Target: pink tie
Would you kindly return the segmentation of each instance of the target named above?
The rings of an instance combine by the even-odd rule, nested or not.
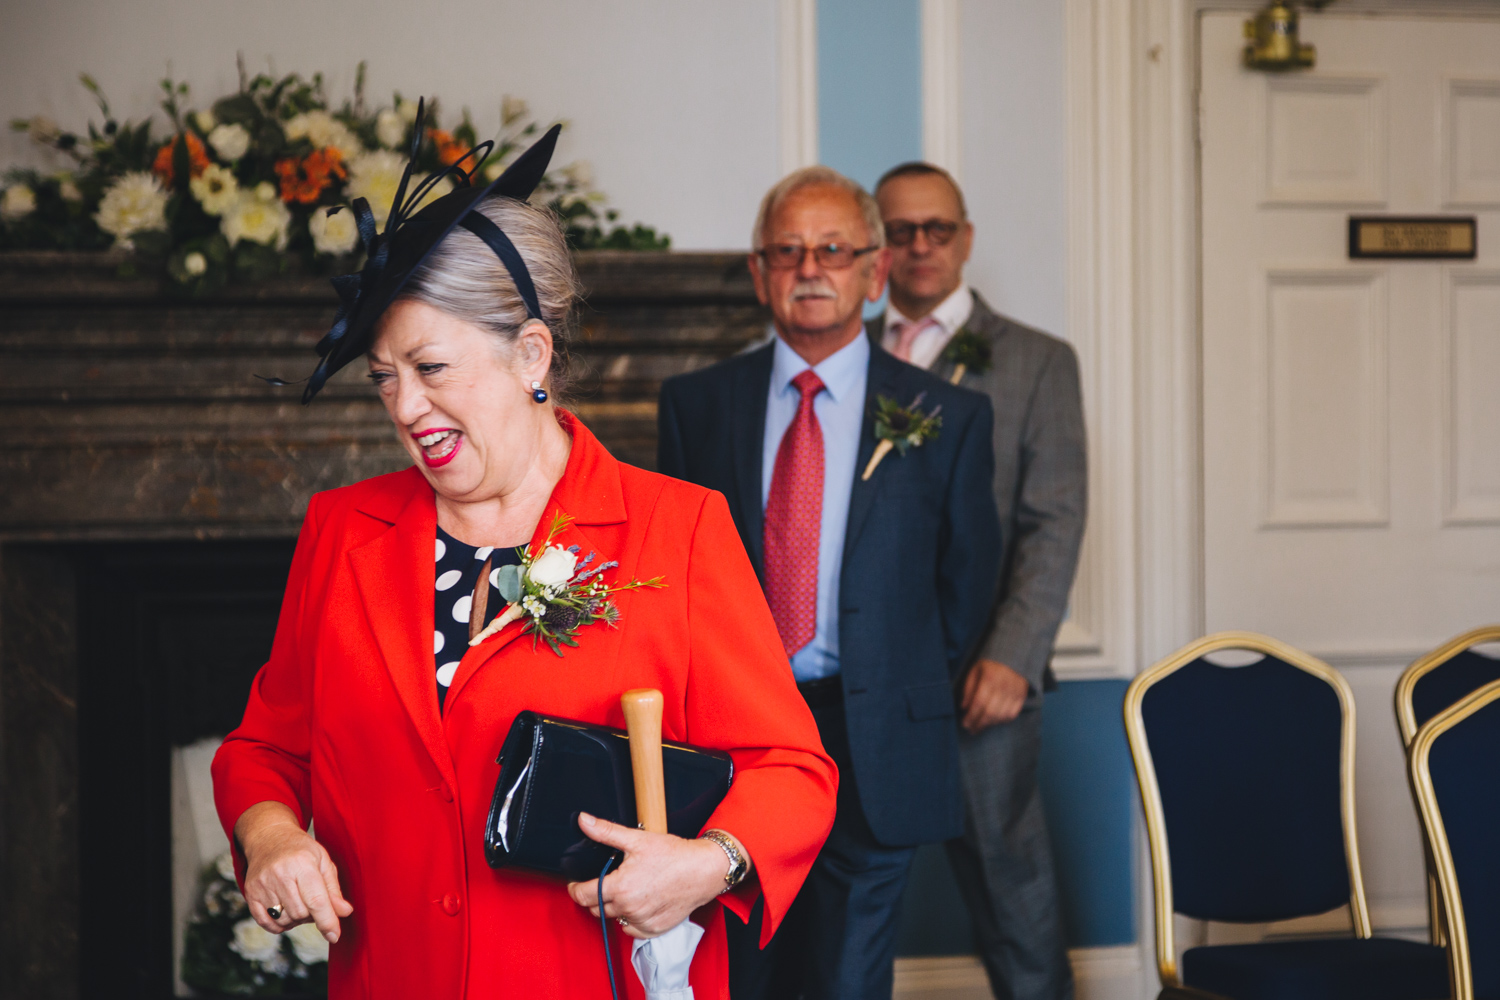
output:
[[[814,410],[814,397],[826,386],[810,368],[791,380],[802,396],[797,413],[784,434],[777,453],[764,520],[766,597],[788,658],[812,641],[816,630],[818,563],[824,475],[824,450],[821,429]]]
[[[911,362],[911,350],[915,340],[924,331],[937,325],[937,321],[931,317],[918,321],[905,321],[896,325],[897,342],[892,352],[897,358],[907,362]]]

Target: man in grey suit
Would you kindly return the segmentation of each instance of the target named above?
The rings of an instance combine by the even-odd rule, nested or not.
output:
[[[961,279],[975,233],[956,182],[945,171],[923,162],[893,167],[875,189],[892,254],[887,313],[867,325],[873,341],[903,360],[990,396],[994,411],[995,494],[1004,540],[999,597],[977,661],[961,683],[960,761],[967,813],[964,834],[945,847],[970,913],[993,993],[1000,1000],[1056,1000],[1073,996],[1051,855],[1037,779],[1043,692],[1054,686],[1049,663],[1078,559],[1086,508],[1085,442],[1077,359],[1069,344],[993,312]]]

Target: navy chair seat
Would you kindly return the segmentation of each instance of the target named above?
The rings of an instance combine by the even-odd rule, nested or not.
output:
[[[1348,938],[1304,940],[1200,947],[1187,950],[1182,958],[1183,983],[1237,1000],[1444,1000],[1451,993],[1444,949],[1399,939],[1375,937],[1366,939]]]

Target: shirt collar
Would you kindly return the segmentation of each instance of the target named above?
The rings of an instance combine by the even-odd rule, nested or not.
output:
[[[867,370],[870,354],[869,338],[863,330],[847,345],[812,368],[824,385],[835,403],[840,402],[857,387],[859,379]],[[810,367],[807,362],[799,355],[778,335],[775,340],[771,385],[773,393],[786,393],[793,378]]]
[[[934,319],[946,335],[952,336],[970,319],[974,305],[974,298],[972,292],[967,285],[961,283],[958,288],[947,297],[928,315]],[[892,304],[888,303],[885,316],[885,330],[892,330],[896,324],[911,321]]]

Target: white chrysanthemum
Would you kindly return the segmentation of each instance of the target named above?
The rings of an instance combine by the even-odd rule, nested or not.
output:
[[[313,923],[297,925],[284,933],[292,945],[296,957],[305,965],[327,962],[329,957],[329,943]]]
[[[281,249],[286,246],[291,213],[279,199],[263,199],[256,192],[242,191],[234,204],[223,213],[220,229],[231,247],[244,240]]]
[[[361,196],[367,200],[377,225],[383,226],[389,214],[393,200],[408,162],[406,158],[392,151],[379,150],[362,154],[350,162],[346,192],[350,201]],[[445,177],[428,192],[413,211],[452,191],[454,187],[451,177]],[[413,177],[407,188],[408,196],[420,186],[425,178]]]
[[[387,108],[382,110],[377,114],[375,128],[378,141],[385,147],[394,149],[401,147],[406,139],[408,124],[401,114],[393,109]]]
[[[198,176],[191,179],[189,183],[191,193],[208,215],[220,216],[236,203],[240,194],[238,183],[232,171],[217,164],[210,164]]]
[[[296,115],[283,124],[284,133],[289,140],[307,139],[316,147],[336,147],[347,161],[363,153],[363,146],[356,135],[344,124],[325,111],[313,110]]]
[[[166,228],[165,210],[169,196],[160,186],[155,176],[148,172],[140,171],[125,173],[106,190],[94,219],[100,229],[114,236],[118,247],[127,248],[131,247],[130,238],[135,233]]]
[[[24,217],[36,209],[36,197],[34,191],[26,184],[16,184],[6,188],[0,200],[0,217],[8,221],[14,221]]]
[[[222,124],[213,128],[207,135],[207,141],[221,159],[228,161],[236,161],[245,155],[249,148],[251,140],[250,133],[240,124]]]
[[[233,857],[230,851],[224,851],[215,860],[215,868],[219,875],[227,881],[232,882],[235,880],[235,873]]]
[[[236,923],[234,927],[234,939],[230,944],[230,948],[249,961],[265,963],[271,963],[280,949],[280,938],[263,929],[253,919],[247,918]]]
[[[211,110],[201,110],[193,113],[193,119],[199,130],[206,135],[215,128],[217,121]]]
[[[358,232],[356,220],[353,212],[347,208],[332,215],[322,208],[318,208],[313,212],[309,222],[309,230],[316,250],[320,253],[335,255],[346,254],[353,250],[358,240]]]

